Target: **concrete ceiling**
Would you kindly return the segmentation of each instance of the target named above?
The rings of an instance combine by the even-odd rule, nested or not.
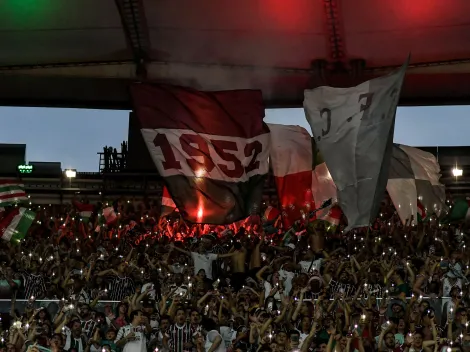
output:
[[[388,72],[393,68],[401,65],[411,51],[412,58],[401,100],[401,105],[470,104],[470,0],[236,0],[120,0],[2,0],[0,4],[0,104],[108,108],[130,108],[127,88],[130,82],[146,80],[189,86],[202,90],[219,90],[243,88],[261,89],[268,107],[289,107],[301,105],[304,89],[322,85],[349,86]]]

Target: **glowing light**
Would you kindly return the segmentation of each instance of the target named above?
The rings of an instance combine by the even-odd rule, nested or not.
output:
[[[458,168],[459,167],[455,167],[452,171],[454,177],[458,177],[463,175],[463,170]]]
[[[195,171],[195,173],[196,177],[201,178],[199,177],[203,177],[205,173],[205,170],[203,169],[199,169]]]
[[[33,167],[32,165],[18,165],[17,169],[18,169],[19,172],[23,174],[27,174],[32,173],[34,168]]]
[[[197,222],[202,222],[204,211],[203,213],[203,209],[202,206],[199,206],[197,214]]]
[[[447,15],[450,10],[445,7],[440,7],[438,11],[435,10],[438,8],[431,6],[427,6],[427,2],[420,0],[422,1],[405,2],[401,3],[399,8],[397,3],[392,2],[393,5],[388,8],[389,10],[394,12],[400,10],[400,12],[403,12],[403,20],[415,26],[419,24],[430,23],[442,17],[444,10]]]
[[[76,170],[71,169],[67,169],[66,171],[65,169],[65,173],[66,177],[71,178],[75,178],[77,173]]]
[[[262,18],[267,18],[270,23],[275,24],[275,28],[289,30],[301,30],[307,19],[306,13],[315,14],[311,1],[306,3],[310,4],[307,9],[296,6],[292,6],[292,4],[283,0],[270,0],[266,2],[262,2],[263,6],[260,8],[260,12],[263,14]],[[260,2],[258,6],[262,6]],[[302,26],[301,29],[298,27]],[[313,19],[314,22],[316,19]]]

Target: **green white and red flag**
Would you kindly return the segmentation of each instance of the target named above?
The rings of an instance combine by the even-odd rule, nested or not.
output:
[[[7,214],[0,222],[0,235],[2,240],[8,241],[13,243],[16,242],[20,242],[26,235],[36,216],[36,213],[25,208],[15,208]]]
[[[72,202],[79,213],[81,220],[87,224],[94,210],[94,205],[90,204],[83,203],[76,201]]]
[[[21,181],[13,179],[6,180],[0,180],[0,206],[6,206],[16,204],[20,202],[28,199],[28,198],[25,192],[24,185]]]

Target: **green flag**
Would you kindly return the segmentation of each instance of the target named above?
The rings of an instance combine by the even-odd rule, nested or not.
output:
[[[461,221],[466,219],[470,217],[469,209],[470,207],[469,205],[470,201],[467,199],[459,199],[454,202],[454,203],[450,210],[449,214],[446,218],[446,222],[452,222]]]

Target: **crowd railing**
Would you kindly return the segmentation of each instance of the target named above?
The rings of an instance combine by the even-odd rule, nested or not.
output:
[[[33,308],[37,309],[41,307],[47,308],[52,313],[59,309],[60,304],[62,300],[56,299],[38,299],[34,301]],[[433,299],[429,297],[423,297],[420,299],[429,301],[430,305],[436,312],[436,314],[440,314],[445,304],[451,300],[451,297],[441,297]],[[121,301],[105,300],[100,300],[92,309],[99,312],[104,312],[106,306],[110,306],[114,310]],[[0,299],[0,313],[5,314],[10,312],[12,299]],[[21,313],[23,313],[29,301],[25,299],[17,299],[15,305],[15,309]],[[377,303],[377,307],[380,307],[382,298],[376,298]],[[391,298],[390,302],[397,301],[397,298]],[[405,298],[408,302],[411,298],[411,297]],[[303,301],[315,301],[306,299]]]

